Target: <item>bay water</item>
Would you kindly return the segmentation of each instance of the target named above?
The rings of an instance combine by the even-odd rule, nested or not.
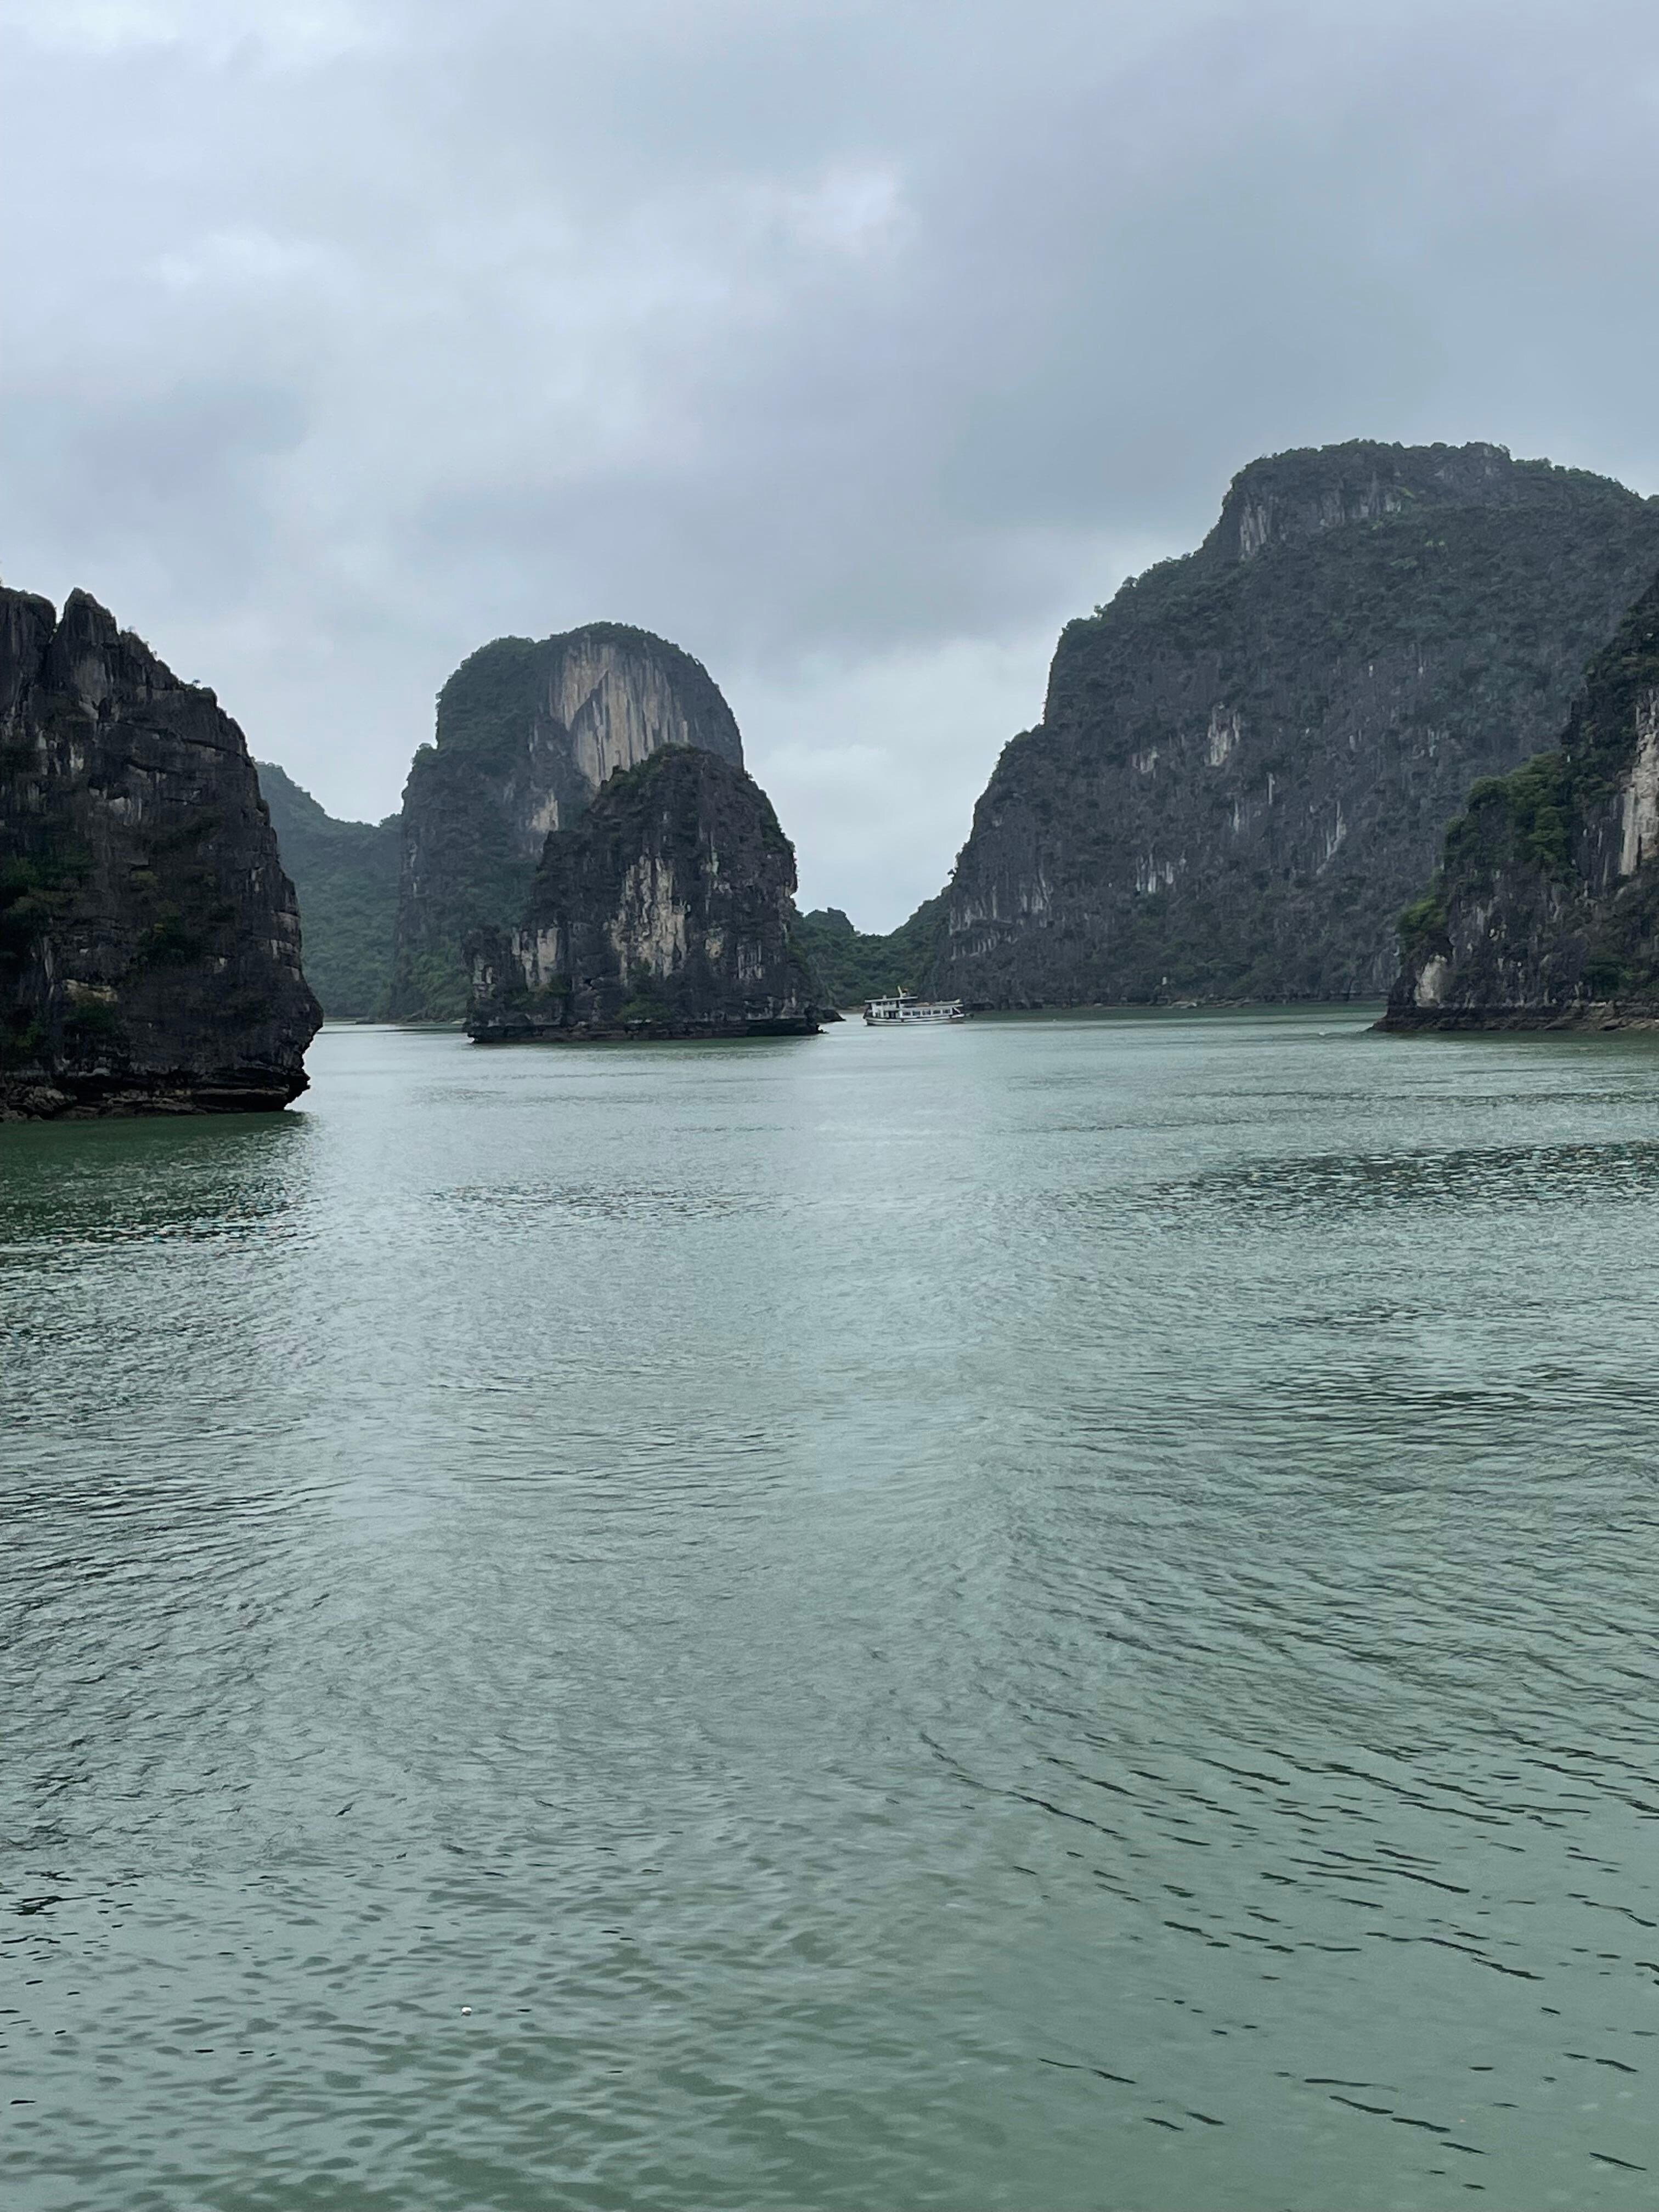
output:
[[[1352,1010],[1029,1018],[720,1047],[479,1049],[451,1035],[331,1028],[312,1049],[313,1090],[286,1115],[0,1129],[0,2174],[17,2212],[530,2212],[530,2208],[1118,2207],[1121,2212],[1651,2204],[1659,2192],[1659,1041],[1633,1036],[1383,1040]]]

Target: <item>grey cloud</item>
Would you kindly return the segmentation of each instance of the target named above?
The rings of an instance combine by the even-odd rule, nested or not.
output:
[[[0,568],[38,589],[88,583],[185,672],[214,683],[256,741],[342,811],[389,807],[447,668],[483,638],[609,615],[654,626],[699,653],[740,706],[750,755],[798,840],[807,892],[884,924],[939,884],[999,743],[1036,714],[1053,632],[1139,563],[1201,535],[1231,473],[1256,452],[1345,435],[1489,437],[1650,483],[1659,477],[1650,400],[1659,26],[1637,7],[1556,7],[1086,4],[546,4],[188,5],[187,0],[0,0],[14,52],[9,200],[37,214],[7,230]]]

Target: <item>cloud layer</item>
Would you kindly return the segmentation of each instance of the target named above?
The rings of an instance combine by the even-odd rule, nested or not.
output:
[[[702,657],[726,691],[800,857],[804,896],[886,927],[940,884],[1000,744],[1036,715],[1054,630],[1146,561],[1197,541],[1234,470],[1257,453],[1346,436],[1488,438],[1655,487],[1659,19],[1635,6],[1218,4],[1218,0],[914,0],[903,8],[848,0],[0,0],[10,67],[5,281],[0,570],[55,597],[83,582],[185,673],[214,684],[253,740],[338,812],[389,811],[447,672],[483,639],[608,617],[656,628]]]

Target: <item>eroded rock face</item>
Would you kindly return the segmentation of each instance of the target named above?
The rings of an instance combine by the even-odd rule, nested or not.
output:
[[[46,599],[0,589],[0,1115],[267,1109],[283,1106],[307,1086],[302,1056],[321,1017],[301,973],[298,915],[242,734],[207,690],[185,684],[87,594],[72,593],[59,619]]]
[[[1382,1027],[1393,1030],[1583,1026],[1659,1022],[1659,580],[1633,605],[1613,639],[1591,665],[1557,749],[1507,776],[1479,783],[1446,836],[1443,866],[1429,892],[1407,909],[1401,929],[1404,957]]]
[[[1516,466],[1506,449],[1479,441],[1459,447],[1412,448],[1356,441],[1346,446],[1290,453],[1255,463],[1235,479],[1201,555],[1217,565],[1252,558],[1270,545],[1280,545],[1352,524],[1378,521],[1415,507],[1432,508],[1443,504],[1510,505],[1523,495]]]
[[[768,799],[738,764],[709,751],[674,745],[611,777],[574,824],[549,834],[520,927],[514,932],[477,932],[470,943],[473,991],[467,1031],[480,1042],[623,1036],[684,1037],[811,1033],[818,1026],[813,978],[791,945],[795,860]]]
[[[1584,669],[1659,560],[1659,507],[1605,479],[1511,458],[1492,445],[1410,448],[1357,444],[1257,461],[1234,480],[1216,527],[1195,554],[1152,568],[1060,638],[1041,726],[1008,745],[985,792],[947,895],[948,920],[929,987],[979,1005],[1382,997],[1397,967],[1396,917],[1431,872],[1441,836],[1477,777],[1508,770],[1553,739]]]
[[[469,991],[463,944],[477,929],[510,929],[518,922],[547,834],[575,823],[606,779],[669,747],[701,749],[741,768],[742,742],[730,708],[702,665],[666,641],[621,624],[599,623],[540,641],[503,638],[468,658],[440,694],[435,744],[417,753],[404,795],[403,851],[390,1011],[399,1018],[451,1018],[461,1013]]]

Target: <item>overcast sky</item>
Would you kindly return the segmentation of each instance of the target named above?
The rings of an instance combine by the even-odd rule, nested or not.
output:
[[[862,927],[889,927],[943,882],[1000,744],[1036,719],[1056,630],[1149,561],[1197,543],[1235,470],[1258,453],[1346,437],[1489,439],[1659,489],[1659,11],[1649,4],[1218,4],[1208,0],[3,0],[0,576],[56,598],[84,585],[185,676],[212,684],[251,739],[340,814],[391,811],[444,676],[477,643],[609,617],[656,629],[701,657],[734,704],[754,769],[799,848],[804,904],[842,904]]]

